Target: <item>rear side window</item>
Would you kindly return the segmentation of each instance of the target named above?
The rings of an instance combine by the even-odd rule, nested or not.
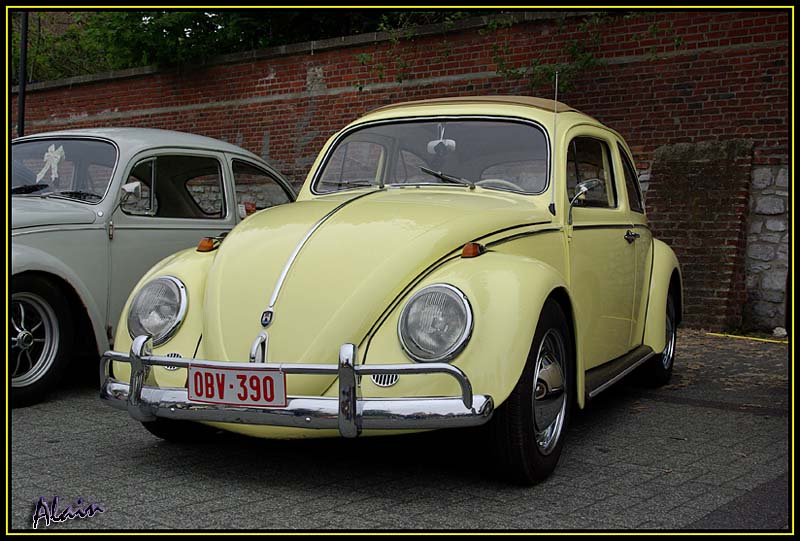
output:
[[[244,218],[259,210],[291,202],[292,198],[276,180],[267,172],[253,165],[237,160],[233,160],[233,170],[237,207],[240,218]]]
[[[627,194],[630,207],[633,212],[644,213],[644,208],[641,190],[638,180],[638,176],[634,167],[624,148],[618,143],[619,150],[622,160]]]

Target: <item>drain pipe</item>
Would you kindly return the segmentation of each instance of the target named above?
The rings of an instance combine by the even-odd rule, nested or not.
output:
[[[21,31],[20,54],[19,79],[18,90],[18,113],[17,136],[21,138],[24,134],[25,93],[26,89],[27,70],[26,68],[27,58],[27,41],[28,19],[28,11],[22,12]]]

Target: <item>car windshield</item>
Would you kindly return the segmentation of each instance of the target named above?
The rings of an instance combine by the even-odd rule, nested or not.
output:
[[[115,147],[110,143],[96,140],[60,138],[43,138],[12,144],[12,159],[11,194],[15,195],[63,197],[89,203],[96,203],[102,200],[106,193],[114,171],[117,155]]]
[[[327,193],[367,186],[432,184],[455,186],[469,186],[473,184],[485,188],[532,194],[542,193],[547,188],[548,172],[548,149],[546,136],[541,128],[530,123],[511,120],[450,118],[390,122],[373,125],[351,131],[339,139],[328,153],[312,187],[314,193]]]

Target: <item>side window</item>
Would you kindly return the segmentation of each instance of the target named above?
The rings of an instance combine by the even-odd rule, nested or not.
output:
[[[570,142],[567,157],[567,188],[570,199],[574,196],[576,186],[580,183],[592,179],[598,179],[602,181],[602,185],[589,191],[580,199],[576,202],[576,206],[604,208],[615,208],[617,204],[617,196],[614,181],[610,150],[606,143],[598,139],[587,137],[577,137]]]
[[[425,183],[431,181],[431,177],[423,172],[419,167],[429,167],[428,164],[415,154],[406,150],[400,150],[395,167],[394,178],[394,182],[399,183]]]
[[[320,183],[338,189],[346,188],[349,184],[358,185],[375,184],[383,164],[384,150],[383,146],[377,143],[365,141],[350,141],[339,146],[329,160]]]
[[[632,211],[642,213],[644,212],[644,207],[642,199],[641,189],[638,180],[638,176],[634,167],[628,155],[622,146],[618,142],[618,147],[622,160],[627,194],[630,207]]]
[[[265,171],[250,164],[237,160],[233,160],[233,170],[237,207],[240,218],[248,216],[256,211],[290,202],[293,200],[275,179]]]
[[[132,170],[127,182],[140,181],[139,190],[127,197],[121,209],[128,214],[143,215],[167,218],[211,219],[223,219],[225,215],[225,207],[221,168],[218,159],[208,157],[181,155],[168,155],[142,160]]]

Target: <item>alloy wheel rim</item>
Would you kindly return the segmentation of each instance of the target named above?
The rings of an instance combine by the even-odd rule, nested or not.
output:
[[[8,365],[12,387],[26,387],[41,379],[50,369],[55,361],[58,351],[59,330],[55,313],[51,306],[42,297],[29,292],[12,294],[9,323],[11,341]]]
[[[567,394],[565,376],[566,351],[563,338],[557,330],[549,329],[542,339],[537,355],[534,376],[534,383],[532,407],[535,438],[540,452],[544,455],[550,454],[559,440],[563,427],[567,401]]]

